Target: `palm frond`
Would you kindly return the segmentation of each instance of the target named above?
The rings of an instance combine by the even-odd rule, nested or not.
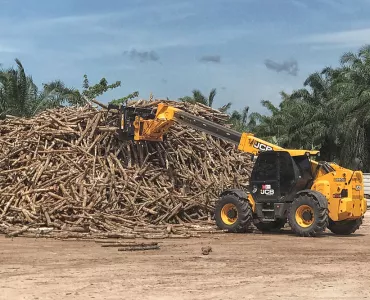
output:
[[[200,103],[206,105],[208,105],[208,99],[198,90],[196,89],[192,91],[193,95],[193,98],[196,103]]]
[[[208,106],[211,107],[212,107],[214,100],[214,99],[216,95],[216,90],[214,87],[210,92],[208,99]]]
[[[224,113],[226,112],[231,108],[232,104],[233,103],[229,102],[225,104],[217,110],[219,110],[219,111]]]

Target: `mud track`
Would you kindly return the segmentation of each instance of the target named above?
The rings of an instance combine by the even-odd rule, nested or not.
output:
[[[367,214],[365,223],[360,230],[350,237],[335,236],[329,233],[320,238],[299,238],[287,231],[277,234],[234,234],[216,235],[186,240],[160,240],[161,250],[134,252],[120,252],[115,248],[103,248],[93,242],[64,241],[20,238],[11,239],[0,236],[0,299],[82,299],[239,299],[296,299],[301,296],[307,299],[363,299],[370,298],[370,214]],[[208,255],[201,255],[201,246],[212,246],[212,252]]]

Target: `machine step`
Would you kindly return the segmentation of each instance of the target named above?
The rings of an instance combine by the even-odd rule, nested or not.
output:
[[[265,222],[270,222],[275,221],[275,219],[263,218],[262,221]]]

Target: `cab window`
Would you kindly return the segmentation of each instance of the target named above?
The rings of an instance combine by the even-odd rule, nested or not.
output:
[[[288,153],[282,152],[279,156],[279,168],[280,182],[280,186],[282,191],[287,192],[290,190],[295,181],[295,177],[294,166],[292,158]]]
[[[251,178],[254,181],[277,180],[277,168],[276,153],[262,153],[258,158],[255,165]]]

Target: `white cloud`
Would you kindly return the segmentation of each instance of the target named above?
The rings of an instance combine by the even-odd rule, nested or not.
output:
[[[297,43],[301,43],[314,44],[319,47],[323,47],[328,46],[338,48],[359,47],[370,43],[370,28],[359,29],[342,31],[327,33],[310,35],[302,38],[296,39],[292,42]]]
[[[193,16],[197,13],[194,7],[194,3],[188,2],[169,2],[171,3],[129,7],[123,11],[95,14],[61,16],[56,18],[26,19],[15,22],[11,19],[0,19],[0,35],[11,40],[7,45],[8,50],[20,49],[24,53],[31,54],[36,56],[60,53],[64,59],[78,60],[83,59],[90,59],[122,54],[126,50],[136,49],[143,51],[182,47],[192,47],[208,45],[220,45],[245,36],[250,32],[246,29],[223,26],[217,27],[210,25],[209,27],[198,29],[194,26],[193,28],[186,28],[177,25],[182,21]]]
[[[18,49],[24,53],[36,56],[47,54],[60,54],[65,58],[76,60],[83,59],[89,59],[115,55],[120,55],[126,50],[136,49],[140,51],[152,50],[157,51],[162,49],[192,47],[211,45],[215,46],[227,43],[235,39],[241,38],[249,34],[249,31],[245,29],[236,29],[231,27],[211,28],[199,30],[188,30],[159,27],[147,28],[139,27],[124,23],[125,25],[118,29],[113,25],[98,21],[94,21],[88,18],[83,18],[79,19],[80,24],[75,23],[76,19],[74,17],[70,20],[75,24],[61,22],[48,22],[48,26],[33,27],[34,34],[31,35],[29,31],[31,26],[26,23],[23,24],[24,28],[28,27],[27,30],[20,29],[13,33],[18,38],[12,40],[6,44],[7,51],[14,52]]]
[[[278,92],[286,87],[293,79],[266,74],[264,66],[261,71],[251,67],[248,61],[249,46],[255,42],[249,36],[264,36],[265,32],[275,34],[278,24],[251,24],[250,20],[242,17],[239,23],[232,15],[210,18],[215,12],[224,11],[223,6],[236,3],[245,5],[247,0],[215,0],[189,1],[176,0],[138,1],[146,5],[125,6],[121,11],[105,12],[98,12],[90,14],[61,16],[54,18],[46,18],[45,14],[35,18],[14,19],[9,15],[0,19],[0,48],[21,52],[13,56],[20,58],[27,69],[39,83],[58,78],[62,79],[68,85],[80,87],[83,74],[87,73],[92,83],[104,76],[110,81],[123,80],[123,90],[114,90],[107,98],[112,96],[119,97],[124,93],[139,90],[142,95],[148,95],[150,91],[149,87],[155,87],[153,92],[166,96],[178,97],[190,93],[193,88],[200,88],[206,93],[216,86],[222,94],[217,97],[218,104],[222,104],[226,101],[232,101],[234,108],[242,107],[246,104],[251,105],[251,110],[258,110],[260,106],[259,102],[262,97],[278,101],[279,97]],[[123,51],[132,49],[139,51],[157,51],[164,65],[136,64],[122,56]],[[203,51],[222,55],[223,62],[220,66],[201,65],[196,60]],[[239,55],[245,49],[245,60],[231,57],[235,51]],[[157,84],[162,77],[169,81],[166,86]],[[228,58],[226,48],[233,49]],[[221,92],[221,86],[227,86],[226,90]],[[250,91],[245,99],[245,89]],[[245,39],[242,44],[235,40]],[[255,17],[256,23],[260,23],[259,18]],[[200,47],[199,51],[190,48]],[[265,28],[275,27],[270,31]],[[254,32],[248,28],[255,27]],[[180,50],[187,47],[186,51]],[[256,2],[260,0],[248,0]]]

